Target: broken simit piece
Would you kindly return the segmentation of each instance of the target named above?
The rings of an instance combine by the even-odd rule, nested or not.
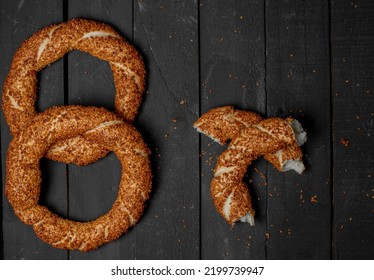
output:
[[[231,139],[228,149],[218,157],[216,166],[214,170],[214,177],[211,183],[211,195],[217,210],[230,225],[238,221],[247,222],[254,226],[254,218],[255,212],[252,206],[249,190],[242,180],[251,162],[262,155],[280,171],[284,172],[289,170],[293,170],[300,174],[304,171],[305,167],[302,161],[302,153],[300,146],[306,142],[306,133],[302,128],[298,121],[290,118],[286,119],[275,118],[271,118],[263,120],[258,114],[241,110],[236,110],[231,106],[226,106],[213,109],[202,115],[195,123],[194,127],[197,131],[206,135],[222,145]]]

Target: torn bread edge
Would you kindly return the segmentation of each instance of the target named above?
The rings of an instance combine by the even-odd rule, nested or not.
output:
[[[301,125],[298,121],[294,119],[290,119],[290,125],[292,128],[294,132],[296,141],[299,146],[303,145],[307,140],[307,134],[304,130]],[[302,161],[302,159],[294,159],[292,160],[286,160],[286,161],[282,163],[282,172],[287,172],[285,171],[293,170],[300,174],[305,170],[305,167]],[[252,211],[249,211],[243,216],[238,219],[238,221],[247,223],[251,224],[249,225],[254,227],[255,223],[254,215]]]

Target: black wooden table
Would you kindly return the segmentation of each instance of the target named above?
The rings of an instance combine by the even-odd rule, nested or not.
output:
[[[9,72],[12,56],[22,41],[43,26],[77,17],[99,20],[111,24],[140,50],[145,59],[148,72],[147,91],[135,124],[152,150],[153,190],[144,215],[136,226],[118,240],[89,253],[55,249],[39,240],[30,226],[23,225],[14,214],[2,190],[1,258],[9,259],[374,259],[374,253],[374,34],[374,0],[231,1],[221,0],[182,1],[56,0],[0,0],[0,84]],[[238,108],[256,111],[265,116],[296,117],[307,130],[309,139],[304,147],[306,170],[302,177],[293,172],[280,173],[261,159],[249,168],[245,181],[250,184],[257,214],[255,227],[240,223],[231,228],[216,212],[210,197],[209,186],[216,157],[225,149],[194,130],[191,126],[201,114],[212,108],[231,104]],[[84,221],[94,219],[110,209],[117,192],[120,175],[120,165],[114,154],[86,167],[69,166],[43,159],[41,163],[43,176],[41,203],[64,217]],[[112,74],[107,63],[84,53],[74,51],[40,72],[38,110],[42,111],[53,105],[76,104],[102,106],[113,110],[114,90]],[[7,125],[2,114],[1,131],[2,182],[4,187],[6,150],[11,139]]]

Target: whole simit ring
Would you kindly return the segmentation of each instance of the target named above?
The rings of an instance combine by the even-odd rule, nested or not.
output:
[[[78,50],[89,53],[97,58],[108,61],[113,73],[116,91],[115,102],[115,112],[122,117],[126,122],[130,123],[134,120],[141,102],[145,84],[146,71],[142,58],[135,48],[122,37],[109,25],[90,20],[80,19],[74,19],[67,22],[48,26],[40,30],[24,41],[20,47],[14,55],[10,71],[4,83],[2,98],[2,107],[12,135],[14,135],[27,126],[36,114],[35,103],[37,95],[37,72],[60,58],[66,53],[72,50]],[[78,136],[62,140],[52,145],[46,153],[46,158],[67,163],[75,163],[79,165],[86,165],[104,156],[108,151],[94,143]]]
[[[124,122],[116,115],[102,108],[77,106],[54,107],[36,115],[28,125],[14,137],[9,146],[6,163],[6,176],[5,193],[17,216],[25,223],[33,226],[35,232],[39,238],[57,248],[68,249],[77,249],[83,251],[93,250],[102,245],[118,238],[138,221],[143,212],[144,206],[151,189],[151,169],[148,157],[149,151],[141,136],[133,126]],[[41,173],[39,165],[39,161],[54,142],[67,138],[79,136],[115,153],[122,165],[122,173],[117,197],[110,211],[93,221],[85,222],[79,222],[66,219],[54,214],[46,207],[38,204],[41,184]]]

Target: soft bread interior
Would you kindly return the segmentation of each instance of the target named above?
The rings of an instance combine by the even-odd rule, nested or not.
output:
[[[249,212],[251,211],[247,212],[247,214],[239,219],[241,222],[245,222],[250,224],[250,226],[254,226],[255,224],[254,216],[253,216],[251,212]]]
[[[219,139],[214,137],[201,129],[200,129],[198,125],[194,125],[193,128],[195,128],[197,132],[198,132],[205,135],[214,141],[221,145],[224,144],[220,142]]]
[[[299,146],[303,145],[307,140],[307,134],[304,130],[301,125],[297,120],[293,119],[290,124],[295,134],[295,137],[297,142]]]
[[[285,172],[291,170],[293,170],[297,172],[298,174],[302,174],[305,169],[305,167],[302,161],[300,160],[289,160],[285,161],[282,167],[282,171]]]
[[[301,125],[297,120],[293,119],[292,120],[290,124],[295,134],[295,138],[298,145],[300,146],[304,144],[307,140],[307,134],[304,130]],[[305,167],[301,159],[294,159],[292,160],[288,160],[283,163],[282,170],[284,172],[291,170],[293,170],[299,174],[302,174],[305,169]]]

